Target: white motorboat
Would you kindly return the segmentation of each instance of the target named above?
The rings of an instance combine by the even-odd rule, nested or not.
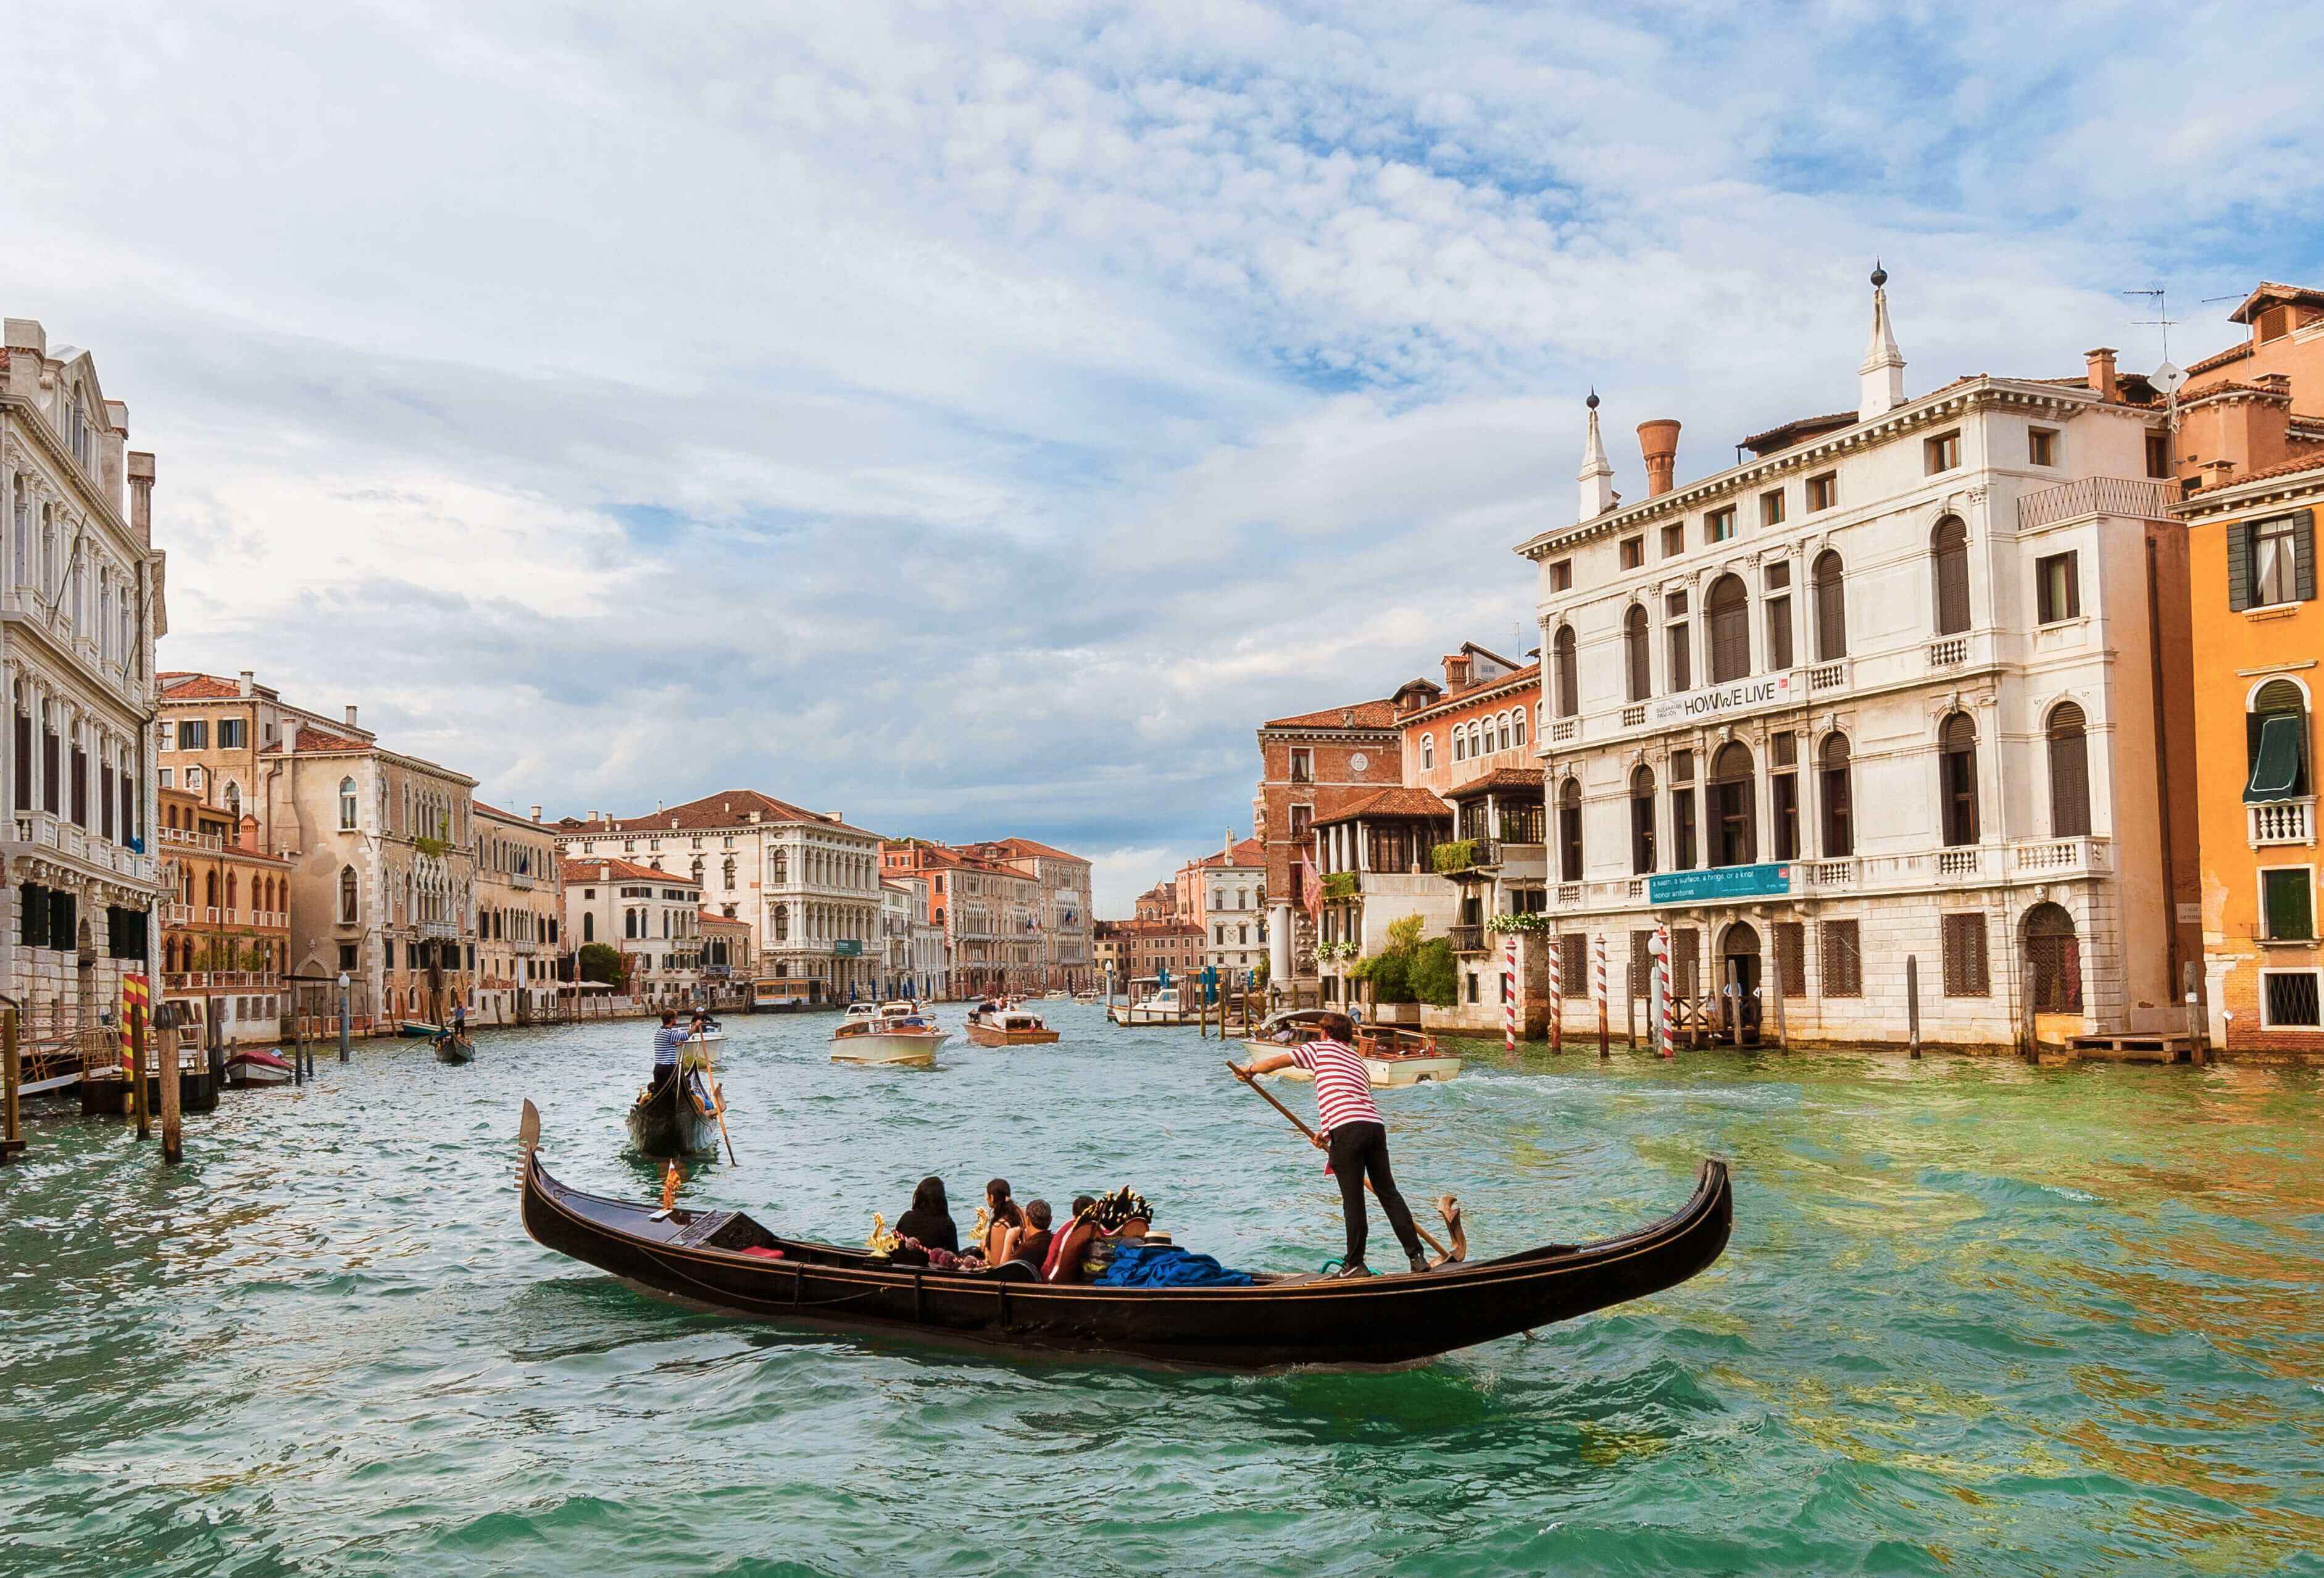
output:
[[[1158,988],[1158,983],[1132,982],[1133,998],[1131,1001],[1109,1007],[1108,1017],[1115,1024],[1124,1026],[1151,1025],[1181,1026],[1196,1022],[1195,1010],[1182,1003],[1179,987]],[[1157,989],[1140,996],[1135,995],[1135,988],[1146,984],[1156,984]]]
[[[931,1066],[937,1050],[949,1039],[949,1033],[935,1024],[917,1002],[899,1001],[880,1004],[859,1003],[851,1005],[833,1034],[831,1061],[854,1064],[907,1066]]]
[[[294,1078],[294,1068],[276,1050],[246,1047],[224,1059],[224,1068],[229,1084],[238,1087],[267,1086],[291,1084]]]
[[[1444,1051],[1434,1038],[1417,1030],[1397,1027],[1359,1025],[1355,1030],[1354,1049],[1365,1059],[1369,1084],[1374,1088],[1402,1088],[1423,1083],[1445,1083],[1460,1075],[1463,1060],[1459,1055]],[[1326,1010],[1303,1010],[1277,1013],[1264,1021],[1258,1034],[1244,1040],[1245,1048],[1255,1054],[1279,1051],[1312,1038],[1313,1021]],[[1277,1071],[1275,1076],[1305,1083],[1314,1077],[1305,1071],[1294,1067]]]

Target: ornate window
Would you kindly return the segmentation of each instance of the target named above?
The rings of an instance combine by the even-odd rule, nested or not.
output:
[[[2060,838],[2087,836],[2092,828],[2086,722],[2082,709],[2076,703],[2064,702],[2052,711],[2047,732],[2049,757],[2052,836]]]

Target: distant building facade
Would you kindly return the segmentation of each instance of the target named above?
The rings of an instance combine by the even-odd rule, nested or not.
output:
[[[528,817],[475,800],[472,804],[476,880],[477,976],[472,1018],[482,1023],[529,1023],[549,1015],[557,1006],[564,909],[556,833],[540,822],[538,806]]]
[[[567,932],[576,952],[593,943],[613,946],[622,955],[625,984],[632,997],[648,1003],[667,1006],[693,1002],[701,978],[700,886],[690,878],[619,856],[582,857],[564,860],[560,869]]]
[[[189,1023],[216,1028],[226,1044],[278,1041],[283,1034],[284,998],[290,945],[289,861],[260,851],[256,817],[245,815],[238,820],[188,789],[159,790],[161,871],[171,895],[163,907],[161,998],[196,1006]]]
[[[1255,809],[1266,860],[1270,981],[1282,983],[1314,981],[1317,974],[1314,831],[1319,817],[1334,815],[1358,797],[1402,782],[1401,735],[1394,703],[1385,698],[1269,720],[1257,731],[1262,766]]]

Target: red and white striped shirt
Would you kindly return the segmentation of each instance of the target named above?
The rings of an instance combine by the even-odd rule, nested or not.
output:
[[[1325,1137],[1341,1125],[1362,1122],[1383,1123],[1381,1115],[1370,1094],[1369,1074],[1362,1057],[1347,1045],[1323,1039],[1292,1047],[1289,1054],[1295,1065],[1314,1074],[1320,1127]]]

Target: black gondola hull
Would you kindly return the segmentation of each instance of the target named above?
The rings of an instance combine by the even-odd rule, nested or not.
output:
[[[673,1158],[715,1151],[718,1145],[718,1127],[709,1097],[697,1076],[689,1071],[634,1103],[626,1118],[632,1149],[641,1155],[656,1158]]]
[[[653,1207],[590,1196],[560,1185],[530,1156],[521,1184],[525,1228],[541,1244],[609,1272],[643,1291],[699,1307],[828,1330],[887,1333],[1019,1353],[1116,1355],[1175,1365],[1251,1370],[1298,1366],[1386,1367],[1406,1365],[1662,1291],[1692,1277],[1719,1258],[1732,1226],[1731,1186],[1724,1163],[1704,1161],[1692,1199],[1674,1216],[1633,1234],[1584,1246],[1556,1246],[1422,1274],[1347,1280],[1273,1279],[1250,1287],[1145,1289],[1065,1287],[895,1267],[867,1252],[774,1237],[741,1213],[678,1211],[656,1223]],[[747,1241],[783,1250],[778,1260],[741,1253]]]

